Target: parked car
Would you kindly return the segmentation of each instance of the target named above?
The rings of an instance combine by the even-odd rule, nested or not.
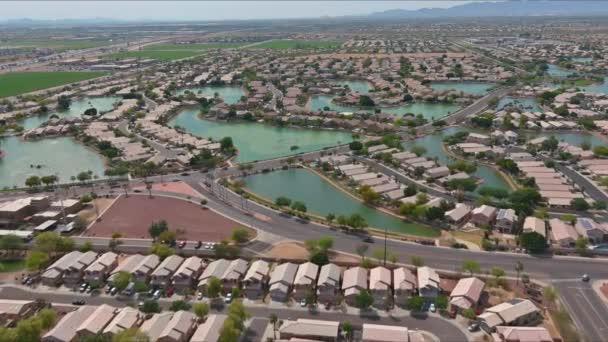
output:
[[[171,297],[174,293],[174,289],[173,287],[169,287],[166,291],[165,293],[166,297]]]
[[[473,332],[478,331],[480,327],[479,323],[473,323],[468,326],[468,331]]]
[[[228,295],[227,293],[224,299],[225,303],[230,303],[232,300],[232,293],[228,293]]]
[[[153,292],[153,298],[157,300],[158,299],[161,297],[161,291],[160,289]]]
[[[198,241],[195,246],[195,249],[200,249],[202,245],[202,242],[200,241]]]
[[[431,303],[429,309],[430,311],[434,313],[435,311],[436,313],[436,308],[434,303]]]
[[[111,296],[115,296],[117,294],[118,290],[116,287],[112,287],[111,291],[110,289],[110,294]]]
[[[203,292],[200,292],[200,290],[197,294],[197,300],[202,300],[203,298]]]
[[[80,306],[85,304],[85,301],[81,299],[77,300],[75,300],[71,303],[74,305],[76,305]]]
[[[181,249],[185,247],[187,242],[185,241],[180,241],[178,245],[179,248]]]
[[[87,284],[86,283],[82,283],[79,289],[80,292],[83,293],[85,292],[87,288]]]
[[[302,307],[306,307],[307,305],[307,301],[306,299],[302,299],[300,302],[300,306]]]

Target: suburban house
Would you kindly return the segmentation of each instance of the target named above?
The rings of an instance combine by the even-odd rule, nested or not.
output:
[[[112,286],[113,279],[116,274],[120,272],[124,272],[132,274],[135,269],[141,262],[144,258],[144,256],[139,254],[133,254],[124,259],[111,273],[108,279],[108,283]]]
[[[105,280],[109,275],[112,270],[118,265],[118,255],[112,252],[107,252],[103,254],[87,267],[84,272],[84,280],[89,284],[99,284]]]
[[[546,328],[542,327],[522,327],[498,326],[492,336],[494,342],[553,342],[554,340]]]
[[[42,342],[71,342],[76,340],[76,331],[79,326],[91,316],[96,309],[94,306],[83,306],[76,310],[68,313],[49,331],[42,337]]]
[[[549,223],[551,230],[550,234],[552,242],[562,247],[568,248],[569,247],[574,247],[575,243],[578,238],[578,234],[573,226],[563,221],[558,218],[553,218],[549,220]]]
[[[102,304],[95,309],[80,325],[76,330],[76,335],[80,340],[96,336],[100,336],[105,328],[113,319],[117,313],[119,309],[105,304]]]
[[[362,341],[369,342],[410,342],[409,329],[403,326],[394,326],[382,325],[363,323],[362,328]]]
[[[418,267],[417,271],[418,287],[419,295],[424,298],[428,300],[434,300],[438,296],[441,291],[440,286],[440,278],[436,271],[426,266]]]
[[[220,332],[223,325],[227,317],[226,315],[218,314],[209,314],[204,323],[199,325],[189,341],[192,342],[214,342],[219,340]]]
[[[164,259],[156,269],[152,272],[151,277],[150,285],[156,287],[165,288],[171,285],[171,279],[173,275],[177,270],[182,263],[184,259],[177,255],[171,255]]]
[[[491,225],[494,221],[497,215],[497,208],[487,205],[483,205],[472,210],[471,215],[470,222],[478,226],[487,225]]]
[[[239,258],[231,261],[228,266],[225,270],[224,274],[219,278],[222,282],[224,292],[230,292],[235,287],[239,287],[241,279],[244,277],[248,269],[248,261]]]
[[[333,303],[340,292],[340,283],[342,276],[342,268],[332,263],[322,266],[319,275],[317,282],[317,300],[322,303]]]
[[[245,296],[249,299],[257,299],[263,295],[266,285],[268,281],[269,265],[267,261],[261,260],[257,260],[252,262],[250,267],[242,281],[243,285],[243,291]]]
[[[475,309],[479,301],[485,285],[485,283],[476,277],[471,277],[469,278],[464,278],[460,279],[449,296],[450,300],[450,304],[452,311],[459,312],[463,310],[471,308]]]
[[[543,236],[544,237],[546,237],[546,230],[545,221],[541,219],[531,216],[529,216],[525,218],[523,225],[523,233],[535,232]]]
[[[171,319],[164,327],[157,339],[158,342],[187,342],[193,333],[196,327],[196,316],[192,313],[188,311],[178,311],[173,314]]]
[[[509,208],[510,209],[499,209],[496,217],[496,221],[495,226],[501,233],[512,234],[514,228],[518,218],[514,210]]]
[[[0,325],[5,326],[9,322],[15,320],[22,319],[26,318],[35,312],[37,306],[35,301],[31,300],[20,300],[0,299]]]
[[[271,274],[269,284],[269,291],[271,299],[275,301],[283,302],[287,300],[290,292],[293,285],[294,279],[299,265],[292,263],[288,262],[279,265],[274,268]]]
[[[604,238],[607,233],[597,222],[592,219],[584,217],[579,217],[576,222],[575,227],[576,231],[582,236],[587,238],[591,244],[598,244],[602,242]]]
[[[152,254],[144,256],[145,257],[141,261],[134,269],[132,273],[134,281],[143,282],[147,282],[150,276],[153,271],[159,264],[159,256]]]
[[[176,291],[182,291],[191,287],[200,275],[203,269],[203,262],[201,258],[194,256],[187,258],[175,272],[172,279]]]
[[[418,284],[416,276],[412,271],[404,267],[400,267],[393,270],[393,287],[395,304],[404,305],[407,299],[413,295],[414,295],[417,290],[417,286]]]
[[[455,208],[445,213],[445,218],[448,222],[458,226],[463,224],[467,222],[471,215],[471,211],[470,207],[462,203],[457,203]]]
[[[217,259],[212,262],[207,266],[198,279],[198,287],[200,291],[205,292],[207,283],[209,279],[213,277],[219,279],[222,277],[225,271],[228,267],[231,261],[224,259]]]
[[[392,275],[391,271],[384,267],[380,266],[370,269],[369,280],[369,289],[372,296],[374,300],[373,305],[378,308],[384,308],[388,307],[391,303],[392,293]]]
[[[132,328],[137,327],[143,322],[145,315],[138,310],[130,307],[123,308],[105,328],[103,331],[103,335],[109,338],[116,334],[128,329]]]
[[[354,303],[354,298],[362,291],[366,291],[368,288],[368,272],[365,268],[357,266],[350,268],[344,272],[343,277],[342,288],[344,295],[344,299],[351,307]]]
[[[323,341],[332,342],[337,341],[339,332],[339,322],[332,321],[305,319],[298,319],[295,321],[285,320],[278,330],[280,340],[300,340]]]
[[[531,301],[524,299],[516,298],[506,302],[502,303],[490,308],[486,309],[485,312],[478,316],[478,320],[482,329],[488,333],[493,333],[498,326],[529,326],[537,323],[540,317],[540,311]]]
[[[173,312],[162,312],[160,313],[154,314],[151,318],[147,320],[141,325],[140,330],[147,335],[150,341],[158,341],[161,334],[168,325],[174,315]]]
[[[315,264],[311,262],[305,262],[307,263],[300,264],[294,280],[293,293],[293,297],[297,300],[301,300],[306,298],[307,294],[314,295],[317,278],[319,267]]]
[[[41,275],[41,280],[44,285],[51,286],[56,286],[60,284],[62,280],[63,273],[74,263],[81,257],[83,253],[78,251],[73,251],[66,254],[60,258],[47,268],[45,272]]]
[[[95,261],[97,257],[97,253],[92,251],[87,252],[82,254],[77,258],[64,270],[63,275],[63,282],[69,285],[74,285],[79,283],[82,279],[84,275],[84,270],[91,264]]]

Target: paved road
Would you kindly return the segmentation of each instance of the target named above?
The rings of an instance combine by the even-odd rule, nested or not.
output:
[[[259,304],[250,305],[246,303],[247,310],[254,319],[251,323],[248,336],[252,336],[251,341],[260,341],[259,337],[263,332],[262,327],[272,313],[276,314],[280,319],[292,319],[305,318],[338,321],[350,321],[356,328],[371,321],[377,324],[406,326],[410,329],[415,329],[428,331],[436,335],[442,341],[467,341],[466,335],[452,323],[444,319],[431,315],[422,314],[418,316],[409,315],[392,317],[382,316],[373,313],[362,315],[344,311],[338,309],[327,311],[322,308],[311,310],[295,307],[289,308],[282,304],[259,305]],[[106,304],[118,307],[127,306],[128,301],[100,294],[95,295],[83,294],[78,292],[42,291],[33,291],[20,286],[2,285],[0,289],[0,298],[21,300],[42,299],[48,302],[60,304],[70,304],[76,299],[84,299],[87,305],[97,305]],[[163,309],[168,310],[171,303],[169,299],[161,299],[159,303]],[[211,313],[223,313],[227,308],[223,306],[212,306]]]

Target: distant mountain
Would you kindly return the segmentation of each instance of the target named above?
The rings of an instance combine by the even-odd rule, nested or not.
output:
[[[608,4],[603,1],[559,1],[537,0],[530,0],[526,1],[477,2],[459,5],[449,8],[425,8],[417,10],[409,10],[397,9],[374,13],[367,16],[372,19],[426,18],[463,17],[504,17],[517,16],[521,17],[530,16],[599,16],[608,15]]]

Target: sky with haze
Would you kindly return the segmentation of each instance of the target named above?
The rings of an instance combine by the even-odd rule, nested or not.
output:
[[[313,18],[325,16],[362,15],[393,9],[403,9],[414,10],[422,8],[446,8],[471,1],[379,1],[199,1],[90,1],[1,1],[0,20],[28,18],[35,19],[71,19],[104,18],[126,20],[211,20],[295,18]]]

